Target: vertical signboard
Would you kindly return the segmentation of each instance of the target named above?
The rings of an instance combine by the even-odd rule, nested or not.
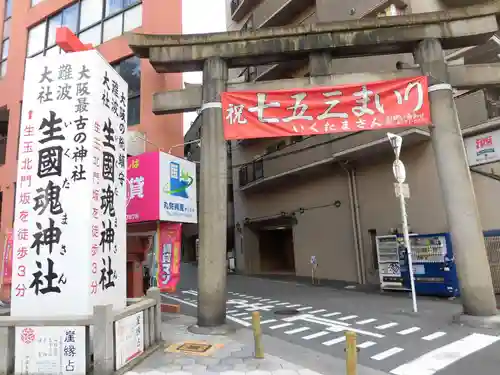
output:
[[[15,350],[15,362],[16,374],[40,374],[81,375],[86,374],[86,348],[85,327],[16,327]]]
[[[183,159],[164,153],[160,153],[160,220],[165,221],[187,223],[197,223],[197,208],[196,185],[196,164],[187,160]]]
[[[115,352],[116,370],[118,370],[144,352],[144,311],[126,317],[115,322]]]
[[[181,239],[182,223],[159,223],[159,238],[157,238],[158,248],[156,251],[156,267],[157,273],[156,278],[158,287],[163,292],[167,292],[171,293],[175,291],[180,278]]]
[[[11,316],[48,316],[90,314],[94,305],[104,302],[113,304],[116,309],[126,305],[126,255],[125,208],[126,157],[125,142],[127,99],[127,84],[96,50],[27,60],[20,132],[20,141],[14,229],[14,255],[13,259]]]

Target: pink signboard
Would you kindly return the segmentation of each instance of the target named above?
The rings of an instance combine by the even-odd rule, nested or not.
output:
[[[150,221],[155,221],[159,219],[159,206],[160,184],[159,180],[160,168],[160,160],[158,152],[150,152],[128,158],[127,175],[127,223],[134,223]]]

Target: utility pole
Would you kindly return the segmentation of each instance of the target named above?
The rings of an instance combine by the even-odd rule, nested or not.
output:
[[[226,288],[227,206],[227,152],[223,129],[223,121],[220,100],[221,93],[226,90],[228,75],[228,68],[226,63],[223,59],[215,57],[207,59],[204,64],[203,72],[202,107],[201,147],[200,196],[200,213],[199,228],[200,246],[198,266],[198,303],[197,326],[202,327],[215,327],[224,325],[226,321]]]
[[[431,114],[433,125],[430,129],[440,184],[456,262],[464,313],[477,316],[492,316],[497,314],[496,303],[488,260],[475,195],[452,91],[452,87],[449,83],[448,67],[444,58],[444,54],[440,41],[436,39],[429,39],[419,42],[414,54],[415,59],[424,74],[440,82],[429,87],[429,95],[431,106]]]

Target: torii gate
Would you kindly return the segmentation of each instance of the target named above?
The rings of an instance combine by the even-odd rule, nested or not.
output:
[[[140,58],[148,58],[158,73],[170,73],[203,70],[203,86],[154,94],[153,107],[156,114],[180,113],[200,108],[203,126],[201,148],[200,251],[198,289],[198,327],[219,326],[225,324],[225,310],[226,273],[225,266],[227,192],[226,184],[227,158],[223,130],[220,94],[226,90],[244,90],[261,91],[289,88],[299,89],[314,85],[330,85],[376,81],[424,74],[429,76],[432,123],[431,133],[446,212],[456,255],[465,314],[491,317],[496,314],[496,304],[478,212],[451,87],[466,89],[500,84],[500,64],[464,66],[448,66],[444,59],[443,49],[460,48],[483,43],[498,30],[497,16],[500,12],[500,2],[496,3],[438,12],[287,27],[193,35],[158,35],[128,34],[129,45]],[[391,72],[335,75],[328,68],[333,53],[335,58],[390,54],[413,53],[419,68]],[[228,69],[282,62],[308,57],[311,77],[227,85]]]

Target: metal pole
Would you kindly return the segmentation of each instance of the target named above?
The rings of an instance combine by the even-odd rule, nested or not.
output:
[[[405,200],[403,193],[403,183],[398,182],[399,192],[399,197],[402,220],[403,233],[405,246],[407,250],[408,262],[412,300],[413,306],[413,312],[418,312],[416,296],[415,287],[412,256],[407,219],[406,205]]]
[[[198,268],[198,307],[197,326],[202,327],[215,327],[224,325],[226,321],[226,278],[227,274],[226,263],[227,231],[227,153],[226,142],[224,138],[222,112],[220,102],[220,94],[226,90],[228,74],[228,68],[226,62],[220,58],[209,58],[204,62],[202,95],[203,99],[202,109],[201,150],[200,192],[199,235],[200,242]]]

